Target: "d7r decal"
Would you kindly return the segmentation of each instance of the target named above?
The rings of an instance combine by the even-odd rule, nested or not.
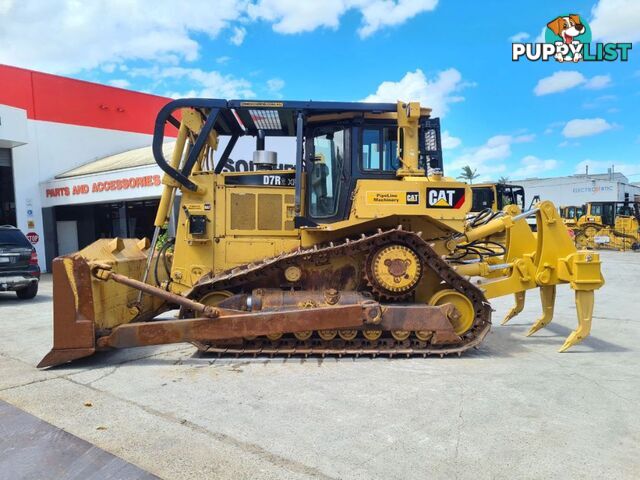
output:
[[[457,209],[461,208],[465,200],[465,188],[427,188],[427,208],[442,208]]]
[[[283,174],[257,174],[235,175],[225,176],[225,185],[256,186],[285,187],[295,187],[295,173],[285,173]]]

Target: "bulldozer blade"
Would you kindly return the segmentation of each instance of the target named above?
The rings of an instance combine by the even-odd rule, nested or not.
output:
[[[91,285],[91,276],[89,266],[82,258],[60,257],[54,259],[52,268],[53,278],[53,296],[54,300],[53,313],[54,317],[53,348],[40,362],[36,367],[41,368],[59,365],[74,360],[92,355],[95,351],[95,334],[93,300]]]
[[[515,304],[506,315],[504,319],[502,320],[501,325],[506,325],[509,321],[520,313],[521,313],[524,307],[525,301],[526,292],[522,291],[520,292],[515,292],[514,296],[515,300]]]
[[[561,353],[566,351],[571,347],[583,341],[590,334],[594,303],[594,290],[575,290],[575,300],[578,319],[578,327],[568,336],[563,345],[559,350]]]
[[[96,351],[96,333],[107,331],[120,324],[144,318],[151,318],[162,310],[167,303],[163,298],[147,295],[138,301],[138,290],[113,282],[107,283],[94,278],[91,270],[98,265],[108,264],[115,274],[123,274],[135,279],[142,278],[149,253],[149,244],[147,240],[116,238],[112,239],[100,239],[76,253],[54,259],[52,267],[53,281],[53,348],[38,364],[39,368],[50,367],[88,356]],[[164,280],[163,269],[160,274],[160,281]]]
[[[553,320],[556,294],[556,288],[555,284],[550,286],[540,286],[540,293],[542,308],[542,315],[530,329],[525,336],[530,336],[546,326]]]

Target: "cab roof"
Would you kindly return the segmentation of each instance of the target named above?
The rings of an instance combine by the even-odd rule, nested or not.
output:
[[[296,120],[298,113],[302,113],[307,121],[314,117],[335,117],[339,119],[368,114],[372,115],[393,114],[397,113],[397,105],[393,103],[337,102],[313,101],[250,100],[232,100],[212,99],[206,101],[207,110],[220,109],[214,128],[220,135],[248,135],[255,136],[260,129],[268,136],[296,136]],[[430,113],[430,109],[423,109],[425,117]],[[187,106],[190,99],[184,99]]]

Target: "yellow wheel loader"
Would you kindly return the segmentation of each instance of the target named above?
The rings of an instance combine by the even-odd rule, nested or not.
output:
[[[603,284],[598,253],[576,250],[553,204],[542,201],[526,212],[512,205],[491,219],[466,219],[473,203],[470,186],[443,176],[439,121],[417,103],[359,103],[184,99],[171,102],[158,113],[153,142],[154,157],[164,173],[164,189],[155,220],[156,229],[152,239],[103,239],[74,254],[53,260],[54,302],[54,346],[38,366],[54,366],[107,349],[188,342],[205,351],[237,355],[457,355],[480,344],[491,328],[489,299],[514,293],[517,301],[508,318],[521,311],[526,289],[540,288],[543,312],[533,331],[551,322],[556,285],[566,283],[575,291],[578,325],[561,347],[561,352],[589,336],[595,290]],[[235,144],[242,137],[255,137],[254,170],[242,172],[227,171]],[[265,149],[267,138],[290,137],[292,169],[278,169],[277,153]],[[177,212],[175,239],[158,246],[158,238],[173,211]],[[176,128],[174,153],[169,160],[163,156],[164,129]],[[486,247],[485,239],[503,232],[505,240],[500,249]],[[539,232],[534,236],[525,219],[535,216]]]

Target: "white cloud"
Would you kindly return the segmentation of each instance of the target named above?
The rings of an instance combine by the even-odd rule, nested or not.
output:
[[[245,28],[243,27],[233,27],[233,34],[230,38],[230,42],[234,45],[239,46],[243,43],[247,32]]]
[[[273,78],[266,81],[267,86],[267,90],[273,95],[277,96],[278,98],[282,98],[281,90],[284,88],[285,84],[284,80],[277,78]]]
[[[601,0],[592,8],[592,18],[589,23],[593,33],[594,40],[605,42],[636,42],[640,41],[640,3],[636,0]]]
[[[632,163],[617,163],[613,161],[595,161],[590,159],[586,159],[578,163],[575,168],[575,173],[585,173],[585,167],[589,166],[589,173],[593,174],[602,173],[607,173],[608,169],[613,167],[615,172],[620,172],[627,176],[636,175],[640,174],[640,162]]]
[[[560,127],[563,127],[566,123],[561,121],[557,121],[551,123],[547,125],[546,129],[544,130],[544,134],[547,135],[554,133],[560,130]]]
[[[209,0],[194,0],[189,3],[189,8],[177,8],[174,2],[159,2],[151,0],[108,2],[104,1],[80,2],[75,0],[19,1],[4,1],[0,10],[0,62],[55,73],[68,74],[126,60],[172,61],[179,60],[195,60],[200,53],[196,35],[216,36],[242,15],[246,0],[218,0],[213,8]]]
[[[341,17],[351,9],[359,11],[362,17],[362,22],[358,32],[360,36],[364,38],[387,26],[393,26],[401,24],[420,13],[433,10],[437,6],[438,0],[333,0],[315,1],[293,0],[259,0],[254,4],[249,4],[247,10],[248,16],[253,20],[264,20],[273,23],[273,30],[280,33],[291,34],[312,31],[318,28],[338,29]]]
[[[585,78],[582,73],[575,71],[560,71],[539,80],[534,89],[535,95],[540,96],[564,91],[575,87],[585,82]]]
[[[611,76],[607,74],[608,75],[596,75],[590,79],[585,83],[584,88],[591,89],[601,89],[610,86],[611,80]]]
[[[191,0],[187,8],[177,8],[175,2],[147,0],[125,0],[82,2],[75,0],[0,0],[0,63],[61,74],[71,74],[86,70],[103,67],[109,74],[114,65],[129,61],[141,61],[177,65],[200,58],[199,37],[216,38],[223,31],[229,33],[229,41],[235,45],[241,45],[252,22],[260,20],[272,23],[275,31],[281,33],[295,33],[312,31],[318,28],[338,28],[341,18],[349,11],[358,12],[362,18],[358,33],[363,39],[386,27],[400,25],[419,14],[436,8],[438,0],[215,0]]]
[[[233,98],[252,98],[256,96],[249,81],[229,75],[224,75],[217,71],[207,71],[197,68],[171,67],[163,68],[153,67],[151,68],[140,68],[131,70],[131,76],[149,78],[156,82],[155,90],[163,88],[167,91],[166,96],[175,98],[184,97]],[[186,83],[191,90],[185,91],[181,90]]]
[[[441,141],[443,149],[454,149],[461,145],[462,141],[460,138],[452,136],[448,131],[444,131],[442,135]]]
[[[228,63],[231,59],[231,57],[227,56],[221,56],[216,58],[216,63],[219,64],[223,65]]]
[[[574,119],[567,122],[562,131],[562,134],[567,138],[575,138],[594,135],[598,134],[611,129],[614,127],[605,120],[601,118],[592,118],[590,119]]]
[[[607,104],[611,104],[609,103],[617,100],[617,95],[608,95],[601,95],[597,97],[591,98],[590,97],[589,101],[583,103],[583,108],[595,108],[602,109]]]
[[[512,138],[512,142],[510,143],[526,143],[531,142],[536,139],[536,135],[535,134],[521,134],[523,135],[513,136]]]
[[[388,26],[395,26],[403,23],[407,20],[423,12],[434,10],[439,0],[386,0],[364,1],[360,0],[355,2],[360,8],[363,18],[362,26],[357,30],[361,38],[367,37],[379,30],[380,28]]]
[[[103,64],[100,69],[106,73],[112,73],[114,72],[116,68],[116,64],[110,63],[106,64]]]
[[[458,70],[452,68],[439,72],[432,81],[426,77],[422,70],[418,69],[414,72],[409,72],[397,82],[391,81],[384,81],[378,87],[375,93],[366,97],[363,101],[368,102],[395,102],[399,100],[408,101],[419,101],[422,106],[432,108],[434,116],[444,117],[448,111],[450,104],[463,101],[465,97],[455,94],[470,84],[462,82],[462,76]]]
[[[541,159],[532,155],[527,155],[521,159],[519,166],[512,174],[513,177],[519,179],[530,178],[535,176],[539,176],[540,173],[547,172],[554,170],[558,167],[559,163],[556,159]]]
[[[581,85],[585,88],[593,90],[606,88],[611,85],[611,77],[609,74],[603,75],[597,75],[588,79],[581,73],[577,71],[558,71],[547,77],[540,79],[534,88],[534,92],[536,96],[541,96],[565,91]]]
[[[511,147],[515,144],[530,142],[535,138],[535,134],[524,134],[519,136],[507,135],[497,135],[490,138],[483,145],[467,149],[460,155],[447,165],[446,171],[451,172],[456,172],[466,165],[476,168],[481,176],[481,179],[485,179],[492,174],[507,172],[507,166],[503,161],[509,158],[512,153]]]
[[[247,10],[249,17],[254,20],[264,20],[273,23],[273,30],[279,33],[289,34],[312,31],[320,27],[336,29],[339,25],[340,18],[348,9],[345,0],[306,1],[294,0],[260,0],[255,4],[250,4]]]
[[[113,79],[108,81],[108,84],[115,87],[122,88],[126,88],[130,87],[130,83],[128,80],[124,79]]]
[[[519,32],[510,37],[509,40],[512,42],[519,43],[523,42],[529,38],[530,34],[526,32]]]

